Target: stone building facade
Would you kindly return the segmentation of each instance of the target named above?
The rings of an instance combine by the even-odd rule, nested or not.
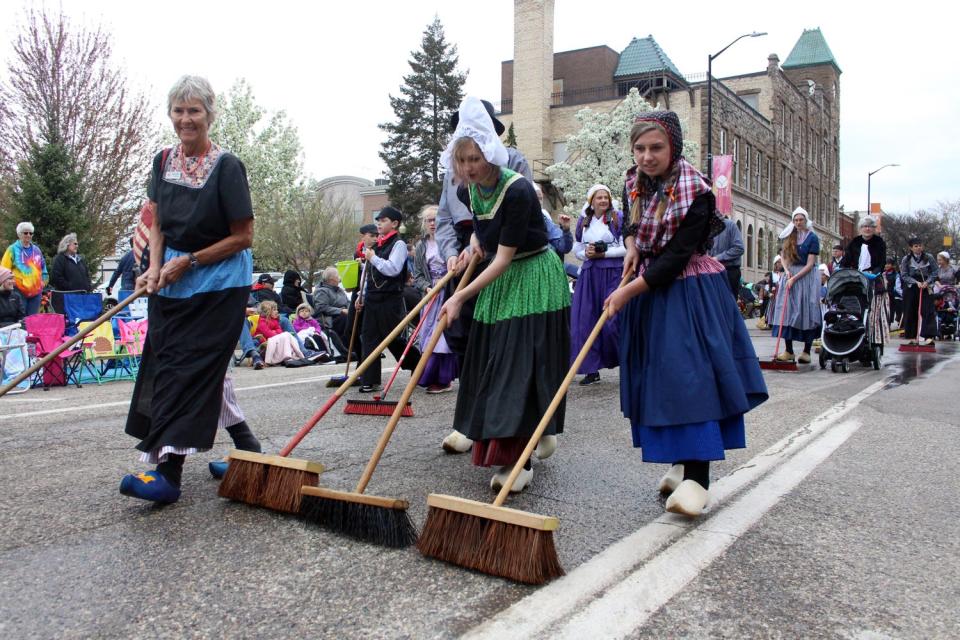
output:
[[[713,153],[733,155],[733,217],[742,231],[746,248],[742,267],[745,280],[754,281],[770,268],[780,245],[776,235],[787,224],[794,207],[801,206],[808,210],[825,252],[840,239],[839,176],[840,69],[819,29],[805,30],[782,65],[777,54],[770,54],[764,71],[713,80]],[[700,141],[701,157],[689,159],[702,169],[707,163],[707,87],[705,74],[684,77],[652,37],[636,38],[618,55],[607,45],[547,55],[546,47],[552,45],[553,0],[515,0],[515,60],[502,62],[501,117],[507,127],[512,121],[520,150],[530,161],[537,181],[549,182],[542,169],[566,158],[565,140],[578,129],[574,115],[585,106],[598,111],[614,109],[631,86],[637,87],[649,102],[677,112],[685,127],[685,138]],[[535,91],[516,91],[535,73],[539,63],[540,82]],[[552,80],[548,97],[544,78]],[[547,33],[550,38],[540,39],[534,36]],[[531,125],[535,135],[525,135]]]

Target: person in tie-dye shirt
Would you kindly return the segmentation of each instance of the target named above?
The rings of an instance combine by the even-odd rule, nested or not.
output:
[[[16,287],[25,299],[27,315],[39,313],[42,290],[48,280],[48,274],[44,258],[41,249],[36,245],[32,243],[34,228],[30,222],[22,222],[17,225],[16,230],[19,240],[8,247],[0,261],[0,266],[13,272]]]

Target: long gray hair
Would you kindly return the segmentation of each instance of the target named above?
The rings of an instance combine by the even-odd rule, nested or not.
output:
[[[58,246],[58,253],[64,253],[67,249],[70,244],[78,241],[76,233],[69,233],[62,238]]]

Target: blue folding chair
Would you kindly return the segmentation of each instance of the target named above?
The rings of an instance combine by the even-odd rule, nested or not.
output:
[[[103,303],[101,295],[97,293],[63,293],[64,314],[66,319],[66,328],[65,335],[74,336],[78,331],[77,327],[78,323],[97,319],[103,312]]]

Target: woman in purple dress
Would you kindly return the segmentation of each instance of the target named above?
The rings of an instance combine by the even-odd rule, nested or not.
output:
[[[571,357],[575,359],[603,311],[604,300],[618,287],[623,269],[623,258],[626,252],[621,236],[623,214],[613,208],[610,188],[597,183],[588,190],[586,203],[576,225],[574,251],[577,257],[583,261],[573,296],[571,311]],[[600,368],[614,368],[619,366],[619,322],[611,319],[606,323],[582,364],[578,372],[584,375],[579,384],[583,387],[600,381]]]

